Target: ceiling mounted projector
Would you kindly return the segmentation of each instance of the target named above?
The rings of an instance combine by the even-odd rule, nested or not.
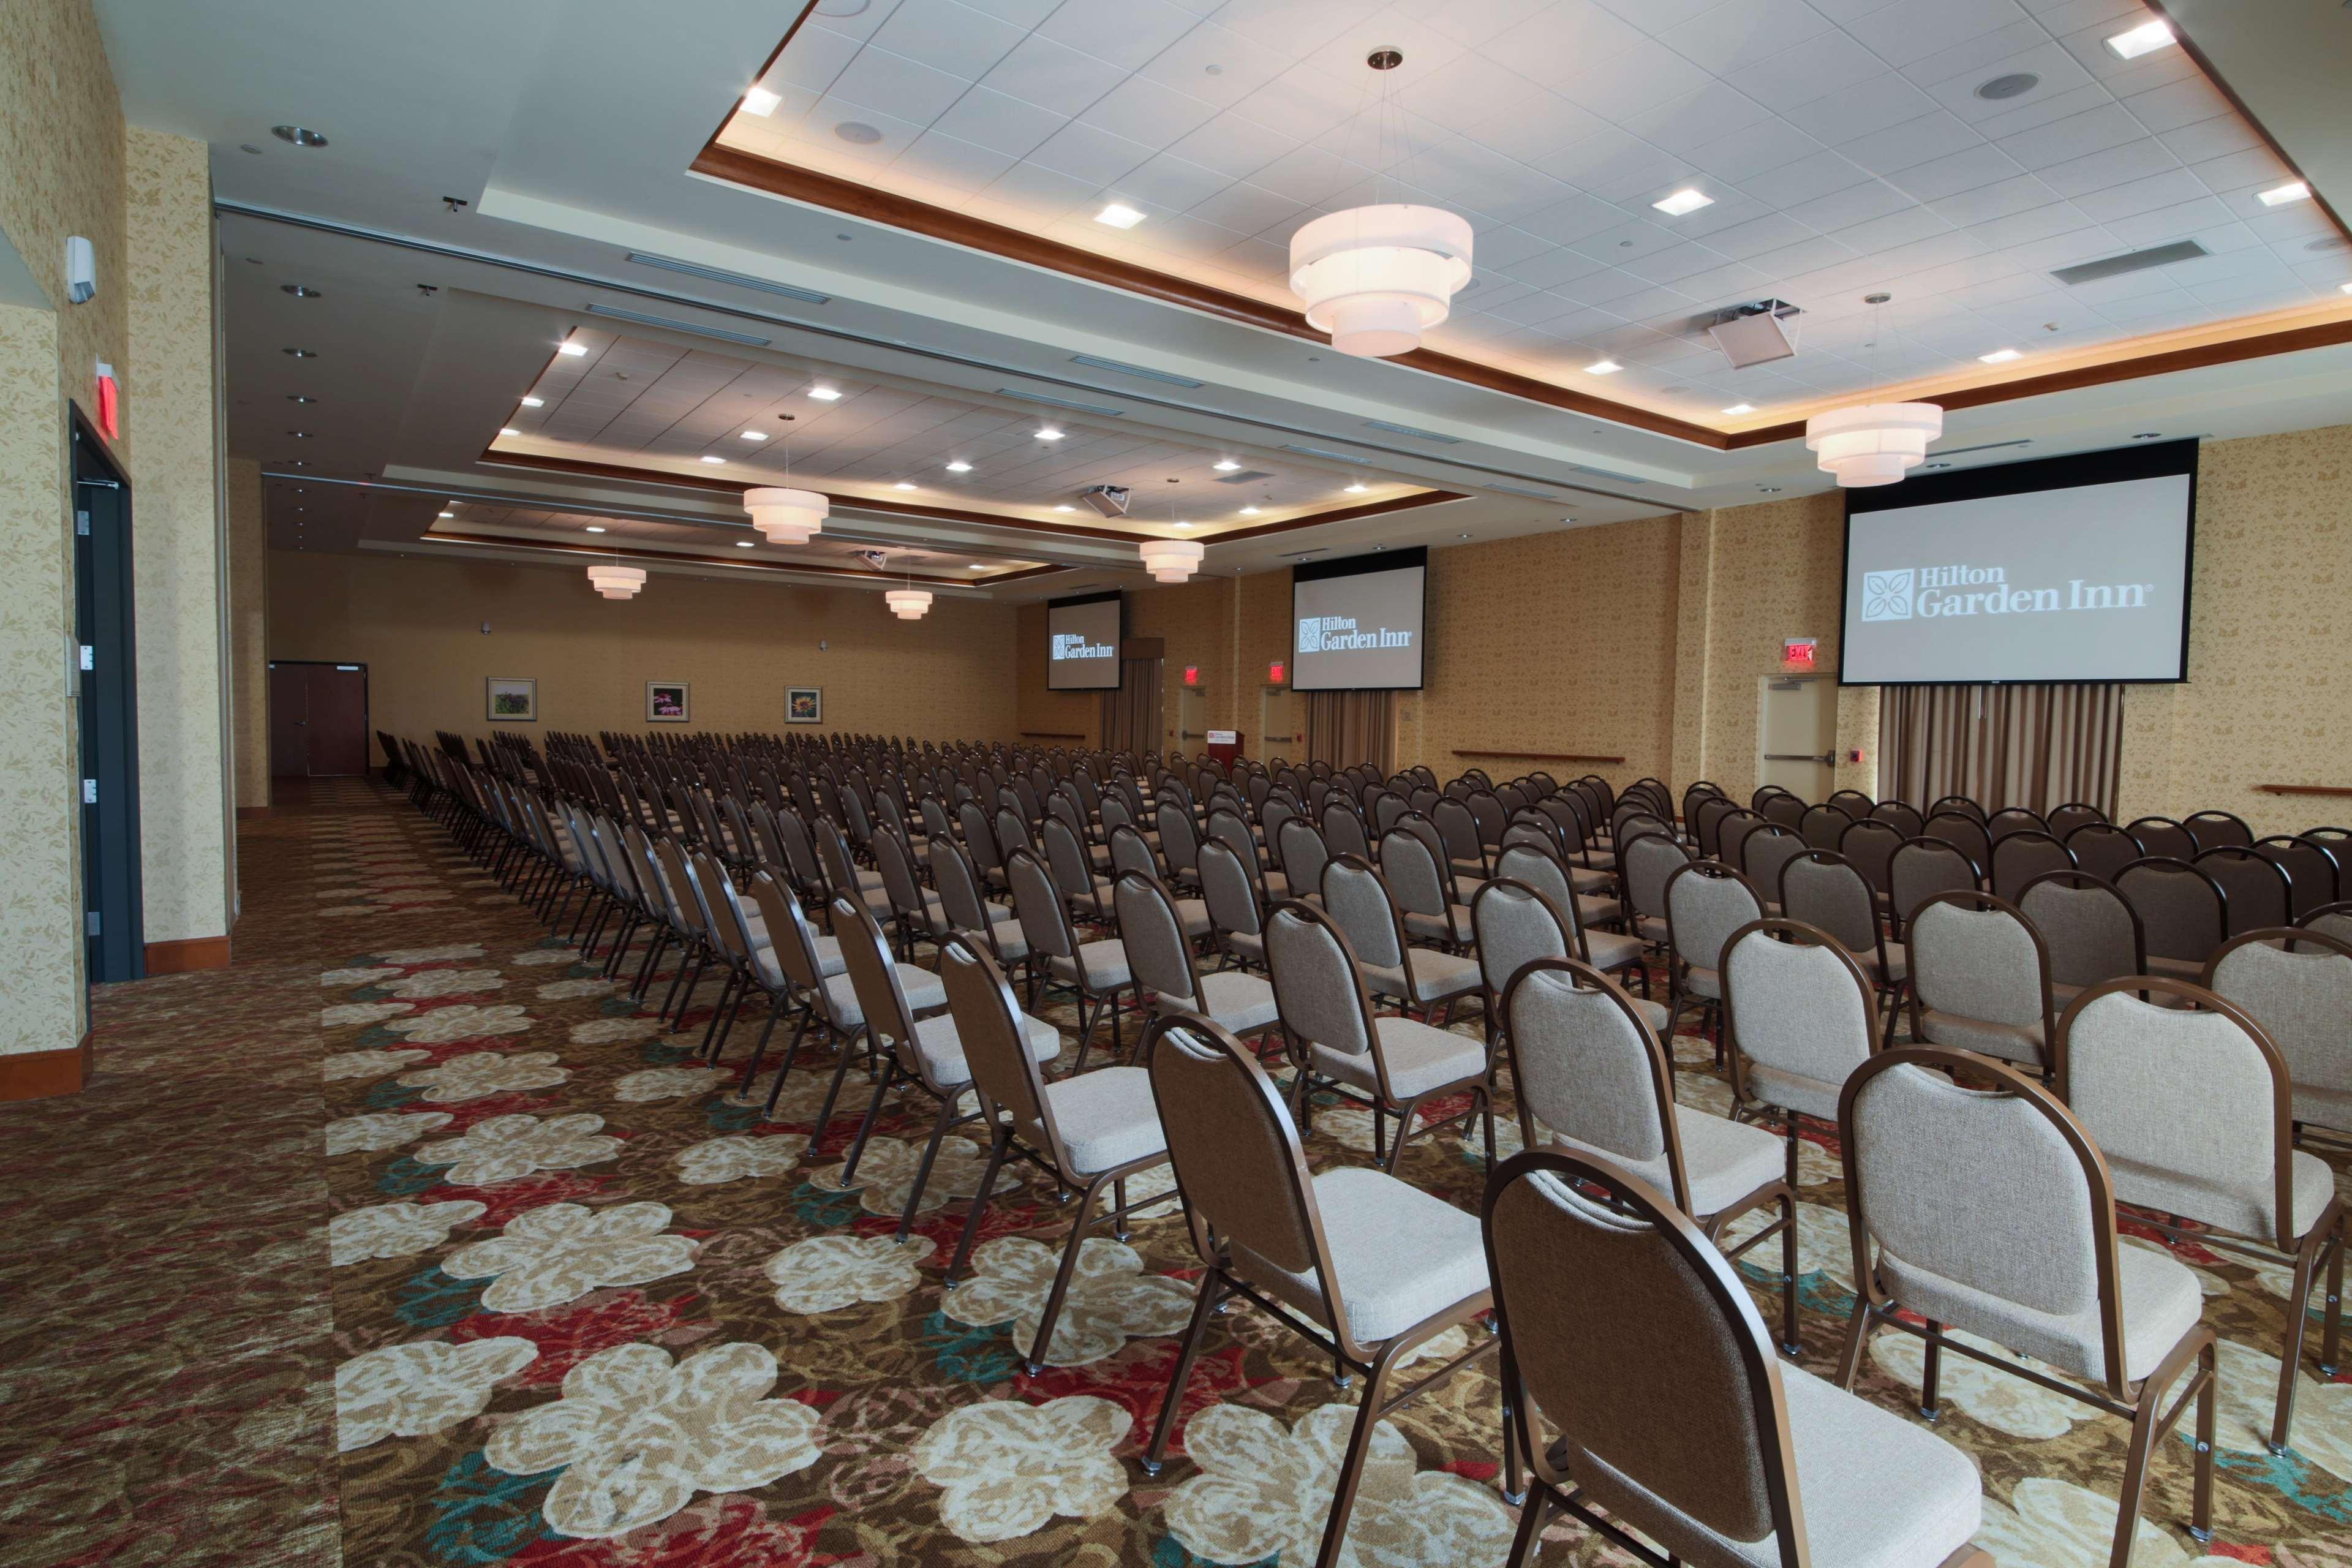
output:
[[[1079,499],[1104,517],[1120,517],[1128,513],[1130,493],[1129,487],[1101,484],[1083,491]]]
[[[1792,336],[1785,324],[1799,313],[1798,308],[1774,298],[1728,308],[1708,329],[1711,337],[1735,370],[1794,356],[1797,351]]]

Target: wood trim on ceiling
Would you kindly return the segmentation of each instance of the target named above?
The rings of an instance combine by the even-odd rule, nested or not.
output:
[[[846,510],[873,512],[893,517],[955,522],[1034,533],[1136,544],[1156,536],[1081,524],[1054,523],[962,508],[929,506],[848,496],[836,498]],[[503,452],[487,447],[477,461],[480,465],[518,467],[584,477],[666,485],[738,496],[758,486],[731,480],[587,460]],[[1217,544],[1430,505],[1437,505],[1469,499],[1467,493],[1423,489],[1409,495],[1334,508],[1267,523],[1198,536],[1200,543]],[[593,507],[562,508],[590,513]]]
[[[417,542],[458,542],[593,558],[615,557],[680,565],[721,566],[756,575],[817,574],[887,585],[908,581],[929,585],[974,587],[1017,581],[1070,568],[1048,563],[973,578],[898,572],[878,573],[844,566],[683,553],[615,543],[593,545],[528,536],[436,530],[419,535]]]
[[[850,181],[720,145],[719,139],[736,110],[731,107],[689,165],[691,172],[776,195],[1308,342],[1330,342],[1294,310]],[[2194,348],[2129,354],[2055,373],[1952,389],[1906,392],[1906,398],[1935,402],[1948,410],[1984,405],[2352,341],[2352,321],[2253,333]],[[1420,348],[1388,362],[1494,392],[1718,450],[1737,450],[1802,437],[1802,420],[1738,432],[1726,431],[1433,350]],[[2177,24],[2174,34],[2191,60],[2298,179],[2304,177],[2280,144]],[[808,0],[752,80],[763,79],[813,12],[816,0]],[[2342,236],[2352,240],[2352,231],[2314,186],[2314,198]],[[2145,0],[2149,9],[2164,16],[2161,0]]]

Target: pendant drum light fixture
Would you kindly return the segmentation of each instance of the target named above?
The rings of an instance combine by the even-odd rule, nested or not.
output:
[[[795,488],[775,487],[751,489],[743,495],[743,503],[755,529],[772,545],[804,545],[821,531],[829,510],[829,499],[821,493]],[[791,479],[790,437],[788,432],[783,450],[786,480]],[[790,423],[794,416],[786,415],[780,417]]]
[[[1200,568],[1205,554],[1204,545],[1197,542],[1172,539],[1147,538],[1140,542],[1139,554],[1143,565],[1160,584],[1180,584],[1185,582]],[[1171,528],[1191,526],[1176,520],[1176,496],[1169,491],[1169,524]],[[1181,479],[1171,476],[1164,481],[1172,487],[1181,483]]]
[[[933,596],[929,591],[915,589],[910,586],[886,592],[885,599],[892,613],[902,620],[921,619],[931,605]]]
[[[587,576],[600,595],[610,600],[626,600],[635,596],[645,585],[647,574],[644,569],[614,563],[592,564],[587,570]]]
[[[1420,205],[1383,204],[1341,210],[1306,223],[1290,240],[1290,287],[1302,301],[1308,324],[1330,334],[1334,349],[1351,355],[1385,358],[1419,348],[1423,332],[1447,320],[1452,298],[1472,276],[1473,229],[1465,219],[1444,209]],[[1368,55],[1367,65],[1376,72],[1389,72],[1402,63],[1402,51],[1385,47]],[[1376,113],[1392,108],[1384,95]]]
[[[1942,435],[1943,411],[1939,405],[1926,402],[1895,403],[1872,402],[1816,415],[1806,421],[1806,446],[1817,455],[1818,468],[1833,476],[1841,488],[1864,488],[1900,482],[1911,468],[1924,461],[1927,444]],[[1882,293],[1865,296],[1865,303],[1882,307],[1892,296]],[[1874,349],[1884,331],[1882,322],[1874,328]]]

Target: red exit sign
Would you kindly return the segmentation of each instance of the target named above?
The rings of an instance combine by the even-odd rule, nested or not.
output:
[[[1268,679],[1271,684],[1279,685],[1285,683],[1286,676],[1286,666],[1285,662],[1277,660],[1270,662],[1268,668]]]
[[[1810,670],[1817,666],[1818,639],[1810,637],[1783,639],[1783,668]]]
[[[1183,683],[1188,687],[1197,687],[1201,684],[1200,668],[1189,665],[1183,668]]]

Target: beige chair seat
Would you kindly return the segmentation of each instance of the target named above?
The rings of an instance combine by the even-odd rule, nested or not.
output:
[[[1479,991],[1483,984],[1483,974],[1475,958],[1418,948],[1411,954],[1414,989],[1409,998],[1402,968],[1363,965],[1365,982],[1373,992],[1423,1005]]]
[[[947,1004],[943,984],[934,973],[906,964],[893,965],[910,1011],[919,1012],[942,1007]],[[855,1029],[863,1026],[865,1017],[849,976],[845,973],[823,977],[829,1015],[841,1028]]]
[[[1838,1121],[1843,1085],[1785,1071],[1751,1062],[1747,1068],[1747,1085],[1753,1100],[1832,1122]]]
[[[1129,984],[1131,976],[1123,944],[1113,938],[1079,945],[1075,959],[1049,954],[1047,961],[1048,973],[1064,983],[1077,984],[1082,972],[1087,987],[1101,993]]]
[[[2292,1098],[2292,1115],[2294,1121],[2315,1124],[2340,1131],[2352,1132],[2352,1093],[2323,1087],[2298,1085],[2294,1089]]]
[[[1903,943],[1888,941],[1885,945],[1885,958],[1883,967],[1875,952],[1857,952],[1853,955],[1866,974],[1881,988],[1891,987],[1907,978],[1907,952]]]
[[[1465,879],[1481,882],[1486,877],[1485,862],[1480,859],[1454,858],[1449,862],[1453,874],[1458,879]]]
[[[1145,1068],[1132,1067],[1109,1067],[1045,1084],[1044,1092],[1076,1175],[1090,1175],[1165,1151],[1165,1139]]]
[[[1174,900],[1179,921],[1188,941],[1207,936],[1212,929],[1205,900],[1186,898]]]
[[[1486,1059],[1484,1045],[1477,1039],[1399,1017],[1377,1018],[1381,1051],[1387,1060],[1391,1094],[1400,1101],[1413,1100],[1441,1087],[1478,1078],[1485,1070]],[[1379,1092],[1379,1078],[1371,1053],[1348,1053],[1318,1045],[1310,1052],[1314,1071],[1372,1096]]]
[[[1571,862],[1569,867],[1571,890],[1579,894],[1598,894],[1613,886],[1614,877],[1612,872]]]
[[[2201,981],[2203,971],[2202,962],[2149,954],[2147,958],[2147,973],[2189,980],[2194,982]]]
[[[1229,950],[1250,963],[1263,964],[1265,957],[1264,936],[1258,933],[1229,932],[1222,940]]]
[[[1924,1008],[1920,1013],[1921,1037],[1924,1040],[2032,1067],[2039,1070],[2045,1059],[2043,1032],[2039,1022],[2026,1025],[2011,1025]]]
[[[991,919],[990,931],[997,949],[1006,963],[1016,963],[1028,957],[1030,950],[1023,929],[1016,916]]]
[[[1200,983],[1207,1016],[1234,1035],[1244,1035],[1279,1021],[1279,1011],[1271,984],[1263,978],[1234,970],[1201,974]],[[1180,999],[1161,996],[1159,1005],[1163,1012],[1184,1011]]]
[[[1329,1251],[1330,1289],[1346,1314],[1350,1335],[1360,1343],[1385,1341],[1489,1288],[1480,1223],[1475,1215],[1378,1171],[1345,1165],[1314,1177],[1313,1190]],[[1321,1294],[1313,1277],[1295,1274],[1236,1247],[1236,1270],[1282,1301],[1321,1321]]]
[[[1456,904],[1451,906],[1447,915],[1404,911],[1402,917],[1408,936],[1421,940],[1461,942],[1471,940],[1472,912],[1467,905]]]
[[[1580,894],[1576,895],[1578,922],[1587,928],[1613,922],[1622,919],[1625,910],[1622,900]]]
[[[971,1076],[960,1038],[956,1022],[951,1015],[945,1014],[916,1020],[913,1045],[933,1083],[950,1087],[971,1083]],[[1041,1063],[1052,1062],[1060,1054],[1061,1039],[1056,1026],[1024,1013],[1021,1017],[1024,1044],[1032,1058]]]
[[[1593,965],[1607,973],[1635,963],[1643,956],[1643,943],[1640,937],[1622,933],[1587,931],[1584,934],[1586,950]]]
[[[1291,896],[1290,885],[1286,877],[1283,872],[1269,869],[1263,872],[1265,889],[1269,900],[1278,901]]]
[[[1720,1000],[1722,995],[1721,980],[1718,971],[1693,964],[1687,968],[1683,977],[1682,989],[1689,995],[1707,1000]]]
[[[1668,928],[1664,920],[1659,917],[1643,915],[1637,918],[1635,923],[1635,933],[1643,942],[1654,944],[1664,944],[1668,940]]]
[[[1692,1214],[1702,1217],[1721,1211],[1761,1187],[1783,1178],[1786,1155],[1783,1139],[1762,1128],[1676,1105],[1675,1121],[1682,1143]],[[1666,1159],[1641,1162],[1554,1134],[1554,1142],[1612,1161],[1653,1184],[1661,1194],[1673,1194]]]
[[[1879,1568],[1941,1563],[1970,1541],[1981,1526],[1981,1483],[1974,1467],[1959,1450],[1925,1429],[1783,1360],[1779,1364],[1811,1568]],[[1758,1568],[1779,1568],[1782,1559],[1776,1535],[1748,1543],[1722,1536],[1663,1502],[1596,1456],[1576,1451],[1561,1457],[1601,1506],[1623,1516],[1685,1560],[1741,1562]]]
[[[2117,1200],[2273,1243],[2270,1205],[2253,1205],[2221,1187],[2184,1173],[2160,1170],[2112,1155],[2108,1157]],[[2294,1237],[2306,1235],[2336,1194],[2334,1173],[2326,1162],[2315,1155],[2296,1150],[2292,1155],[2293,1204],[2290,1223]]]
[[[1906,1309],[1955,1328],[1973,1332],[2048,1363],[2063,1373],[2095,1380],[2104,1374],[2100,1312],[2095,1302],[2078,1314],[2055,1315],[2006,1300],[1909,1264],[1882,1248],[1878,1262],[1895,1298]],[[2118,1247],[2118,1300],[2125,1337],[2125,1377],[2133,1381],[2147,1376],[2202,1316],[2202,1294],[2194,1274],[2169,1254],[2136,1247]]]

